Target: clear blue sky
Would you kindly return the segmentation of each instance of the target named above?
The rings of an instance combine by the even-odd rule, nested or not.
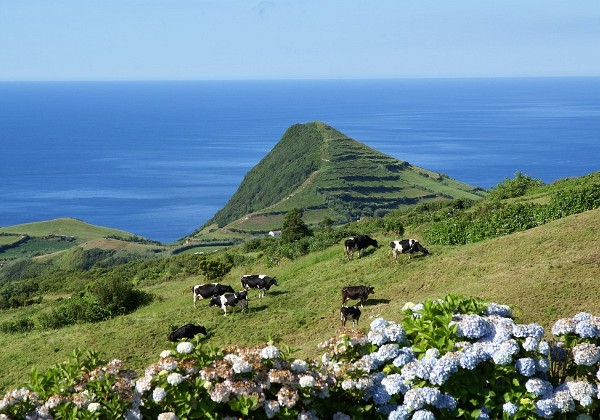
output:
[[[347,0],[213,0],[0,0],[0,80],[118,80],[219,79],[359,78],[523,76],[600,76],[600,0],[387,0],[383,1]]]

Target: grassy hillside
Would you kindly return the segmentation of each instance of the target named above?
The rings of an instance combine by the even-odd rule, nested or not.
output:
[[[291,126],[273,149],[246,176],[236,192],[225,207],[194,234],[206,236],[208,226],[215,225],[239,232],[263,232],[280,227],[285,213],[294,208],[303,209],[305,222],[315,224],[327,217],[339,223],[344,223],[363,216],[382,215],[390,211],[424,202],[453,198],[479,199],[484,195],[483,190],[454,180],[442,174],[432,172],[391,157],[350,138],[320,121]]]
[[[79,243],[94,239],[110,236],[119,236],[125,238],[132,237],[132,234],[118,229],[97,226],[86,223],[80,220],[69,218],[62,218],[46,221],[36,222],[5,227],[0,227],[0,233],[9,233],[27,235],[36,237],[40,237],[53,235],[58,236],[73,236]]]
[[[370,284],[376,288],[364,309],[359,328],[365,329],[373,318],[380,316],[398,320],[405,302],[441,297],[449,293],[483,297],[513,307],[520,322],[537,322],[548,328],[556,319],[584,311],[597,313],[600,301],[600,244],[597,234],[600,228],[600,208],[562,219],[527,231],[463,246],[430,246],[431,256],[408,259],[403,255],[398,264],[393,263],[387,243],[395,238],[381,234],[375,236],[382,246],[365,254],[364,258],[346,261],[341,244],[268,269],[263,266],[236,267],[223,281],[238,289],[240,274],[263,272],[278,277],[280,285],[259,301],[251,291],[250,313],[241,315],[237,309],[231,316],[223,317],[217,309],[202,301],[194,310],[190,290],[192,285],[206,281],[201,277],[191,277],[144,287],[158,297],[153,303],[131,314],[93,325],[83,324],[52,331],[33,331],[23,334],[0,334],[0,365],[4,366],[0,388],[13,387],[21,383],[32,366],[43,368],[65,359],[75,347],[97,349],[104,359],[121,358],[129,366],[142,369],[168,345],[166,338],[169,326],[193,322],[205,325],[211,335],[202,341],[215,345],[263,343],[269,339],[294,346],[302,356],[317,355],[316,344],[339,331],[340,288],[347,285]],[[37,305],[0,312],[0,322],[36,314],[47,309],[48,301]],[[414,232],[407,232],[405,236],[419,236]]]
[[[65,251],[81,245],[85,249],[95,248],[119,250],[140,251],[156,248],[159,244],[136,236],[128,232],[112,228],[98,226],[89,224],[80,220],[69,218],[61,218],[52,220],[36,222],[5,227],[0,227],[0,261],[8,261],[22,258],[35,257],[39,260],[48,260]]]

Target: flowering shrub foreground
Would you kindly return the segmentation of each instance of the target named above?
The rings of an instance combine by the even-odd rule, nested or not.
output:
[[[406,304],[401,324],[379,318],[371,322],[369,332],[350,331],[319,345],[324,353],[319,361],[294,360],[289,350],[283,351],[271,344],[251,347],[234,346],[219,350],[189,342],[181,342],[172,350],[163,350],[157,362],[149,365],[141,378],[118,361],[101,362],[95,353],[76,351],[71,361],[52,367],[42,374],[34,370],[25,387],[7,392],[0,401],[0,419],[50,419],[57,418],[106,419],[187,419],[191,418],[224,419],[246,418],[325,419],[377,418],[422,420],[459,418],[474,419],[565,418],[590,419],[600,417],[600,317],[585,313],[557,321],[552,328],[553,342],[544,341],[544,329],[536,323],[526,325],[516,323],[508,306],[450,295],[445,298],[416,305]]]

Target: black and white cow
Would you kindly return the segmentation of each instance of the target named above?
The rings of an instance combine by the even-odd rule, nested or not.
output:
[[[370,246],[377,248],[378,244],[376,240],[371,238],[367,235],[360,235],[348,238],[344,243],[344,247],[345,253],[350,261],[353,257],[353,252],[358,251],[359,259],[362,255],[364,250],[365,249]]]
[[[352,324],[354,328],[358,323],[361,313],[360,309],[356,306],[348,307],[343,305],[340,310],[340,316],[342,324],[342,327],[345,327],[346,322],[348,318],[352,319]]]
[[[420,252],[424,255],[428,255],[429,251],[420,244],[417,240],[413,239],[403,239],[401,240],[395,240],[390,243],[394,260],[397,264],[397,258],[399,254],[408,253],[411,259],[412,254],[416,252]]]
[[[200,333],[206,336],[207,332],[204,326],[189,323],[182,326],[171,332],[168,336],[169,341],[176,342],[179,340],[184,338],[189,339],[193,339],[195,335]]]
[[[342,288],[342,305],[343,307],[348,300],[360,300],[360,306],[363,307],[367,299],[369,294],[374,294],[374,286],[348,286]]]
[[[225,293],[235,293],[234,289],[230,286],[226,285],[222,285],[218,283],[211,283],[198,285],[193,286],[192,290],[193,294],[193,304],[196,309],[196,300],[211,298],[215,296],[219,296]]]
[[[261,298],[265,296],[267,290],[269,290],[271,286],[278,286],[278,282],[276,277],[270,277],[261,273],[260,275],[242,275],[240,281],[241,281],[241,285],[244,290],[255,289],[259,290],[258,297]]]
[[[228,315],[227,314],[227,307],[235,307],[239,302],[242,312],[245,312],[248,307],[247,291],[243,290],[239,292],[227,293],[220,296],[216,296],[212,297],[210,301],[209,306],[220,306],[224,312],[224,316]]]

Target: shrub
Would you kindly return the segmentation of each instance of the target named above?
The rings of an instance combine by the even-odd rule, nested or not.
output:
[[[57,329],[78,323],[97,322],[109,319],[113,314],[97,302],[89,297],[73,297],[62,301],[55,307],[50,310],[50,312],[40,314],[38,319],[41,329]]]
[[[492,200],[499,200],[518,197],[525,195],[529,191],[539,187],[543,185],[542,180],[534,179],[518,171],[515,174],[515,178],[511,179],[506,179],[488,192],[488,198]]]
[[[0,330],[4,333],[22,333],[30,331],[34,328],[34,322],[29,318],[23,318],[13,321],[6,321],[0,324]]]

